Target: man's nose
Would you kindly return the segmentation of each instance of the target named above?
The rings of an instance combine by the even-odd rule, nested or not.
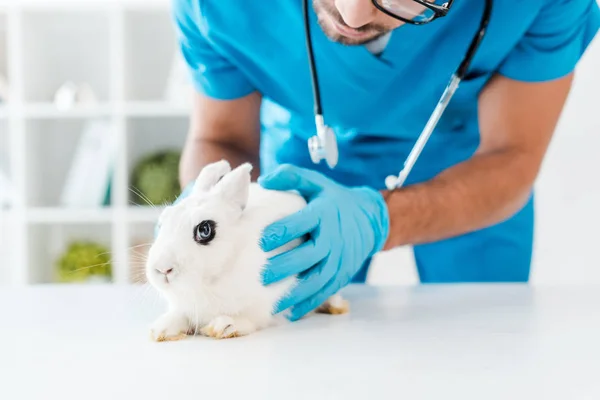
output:
[[[346,24],[353,28],[358,28],[371,22],[376,18],[377,10],[370,0],[335,0],[335,5]]]

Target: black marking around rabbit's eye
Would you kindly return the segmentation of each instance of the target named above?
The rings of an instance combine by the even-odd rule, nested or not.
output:
[[[216,223],[211,220],[205,220],[200,223],[194,227],[193,237],[196,243],[203,245],[207,244],[214,239],[216,232]]]

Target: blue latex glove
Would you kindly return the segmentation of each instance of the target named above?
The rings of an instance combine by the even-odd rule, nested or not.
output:
[[[309,234],[309,239],[298,247],[272,257],[263,274],[263,283],[267,285],[298,273],[301,282],[288,295],[279,301],[275,314],[291,307],[287,316],[293,322],[319,306],[329,297],[348,284],[367,259],[383,248],[389,232],[389,219],[387,206],[380,192],[366,187],[345,187],[317,172],[288,165],[282,165],[270,174],[259,178],[258,182],[265,188],[276,190],[295,190],[306,199],[308,204],[303,209],[268,226],[265,230],[261,239],[261,245],[264,251],[271,251],[296,238]]]

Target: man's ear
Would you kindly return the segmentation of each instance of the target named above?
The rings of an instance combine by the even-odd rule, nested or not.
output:
[[[231,166],[227,160],[220,160],[220,161],[209,164],[204,167],[199,174],[195,182],[192,195],[194,195],[209,192],[217,183],[222,177],[231,171]]]
[[[243,210],[246,206],[248,200],[250,183],[251,183],[251,172],[253,168],[250,163],[244,163],[225,175],[223,177],[214,187],[214,192],[219,194],[225,200],[239,207]]]

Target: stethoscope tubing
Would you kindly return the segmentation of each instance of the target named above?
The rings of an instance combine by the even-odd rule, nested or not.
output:
[[[311,78],[312,89],[313,93],[314,115],[320,117],[323,115],[321,102],[320,87],[318,80],[318,75],[316,69],[311,34],[309,14],[309,0],[304,0],[303,3],[304,25],[305,29],[307,51],[308,55]]]
[[[459,66],[453,74],[428,121],[408,156],[398,176],[391,175],[386,178],[385,183],[388,190],[394,190],[402,187],[435,128],[452,97],[467,73],[470,65],[487,31],[492,12],[493,0],[487,0],[477,33],[473,38],[466,53]],[[306,42],[313,91],[314,113],[317,122],[318,132],[324,131],[324,123],[319,84],[315,63],[310,30],[308,0],[303,0],[303,7]],[[324,135],[319,134],[321,141]],[[323,141],[326,147],[327,142]]]

